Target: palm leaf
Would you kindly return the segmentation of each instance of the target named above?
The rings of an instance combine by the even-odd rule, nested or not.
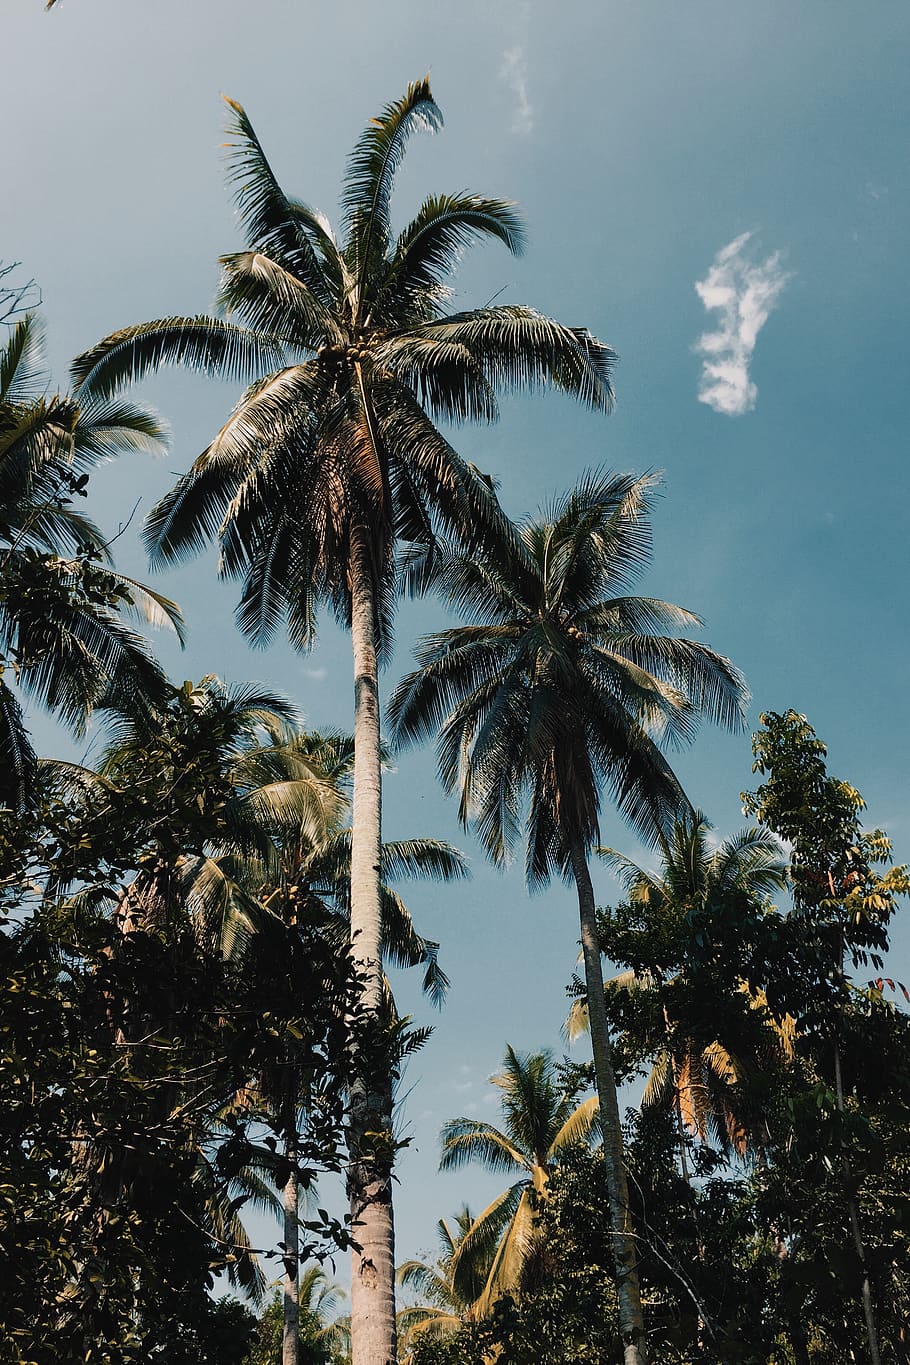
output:
[[[550,1142],[550,1152],[554,1157],[565,1148],[587,1141],[597,1122],[599,1103],[594,1095],[576,1107],[564,1122]]]
[[[496,388],[519,391],[547,383],[574,396],[593,408],[608,412],[613,405],[612,372],[615,361],[615,353],[584,329],[566,327],[530,308],[513,305],[485,308],[448,316],[413,329],[415,337],[462,345],[480,365],[489,382]]]
[[[441,1129],[442,1154],[439,1167],[441,1171],[455,1170],[472,1161],[478,1161],[492,1172],[522,1170],[528,1169],[528,1161],[521,1151],[510,1142],[509,1138],[491,1125],[467,1118],[449,1120]]]
[[[376,255],[385,254],[390,236],[389,210],[393,182],[411,133],[421,127],[432,132],[442,124],[442,115],[432,98],[428,78],[410,84],[403,98],[386,107],[378,118],[372,120],[358,141],[348,161],[342,198],[342,211],[353,246],[357,268],[355,320],[359,322],[366,277]]]
[[[0,675],[0,804],[15,812],[22,812],[28,804],[33,790],[37,769],[37,759],[25,727],[20,704],[12,691]]]
[[[41,398],[47,385],[47,375],[45,365],[45,346],[43,325],[35,313],[28,313],[16,321],[10,330],[6,342],[0,349],[0,403],[7,405],[27,405]]]
[[[428,294],[432,304],[445,295],[444,281],[455,267],[462,252],[477,238],[492,237],[500,241],[515,255],[522,253],[525,226],[514,204],[473,194],[433,196],[424,201],[414,219],[400,236],[387,274],[380,287],[374,308],[380,316],[398,320],[402,310],[421,310]]]
[[[248,246],[255,251],[273,255],[279,265],[297,277],[308,289],[321,296],[325,288],[318,258],[296,207],[281,190],[245,110],[241,105],[225,96],[225,100],[231,111],[227,133],[233,140],[228,142],[228,178],[236,187],[235,195]]]
[[[79,398],[110,399],[121,388],[140,381],[163,364],[183,364],[207,374],[233,380],[247,380],[277,368],[284,361],[286,345],[282,338],[256,332],[210,317],[201,315],[187,318],[173,317],[126,328],[114,333],[76,359],[71,369]]]

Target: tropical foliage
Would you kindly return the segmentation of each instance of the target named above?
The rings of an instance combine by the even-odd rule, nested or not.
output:
[[[601,949],[609,959],[635,960],[647,953],[650,966],[640,971],[633,967],[605,982],[609,1014],[611,997],[639,996],[618,1013],[636,1028],[635,1042],[627,1031],[619,1047],[655,1057],[642,1096],[642,1107],[663,1106],[676,1113],[680,1129],[681,1159],[685,1166],[685,1133],[743,1157],[749,1144],[762,1143],[760,1115],[747,1113],[751,1079],[793,1053],[793,1021],[789,1018],[775,1026],[763,995],[741,982],[740,1000],[732,996],[724,1012],[717,1007],[723,993],[708,979],[689,941],[692,916],[704,921],[747,905],[760,913],[768,893],[786,888],[786,867],[781,846],[768,831],[747,830],[711,849],[709,824],[701,812],[678,819],[669,838],[661,837],[662,869],[655,875],[613,850],[598,850],[625,890],[627,902],[600,918]],[[579,998],[566,1023],[570,1039],[589,1027],[586,1001]]]
[[[133,616],[183,632],[180,612],[172,601],[112,569],[108,543],[97,526],[74,507],[74,499],[85,494],[90,470],[100,461],[122,451],[160,449],[164,430],[149,411],[123,400],[87,401],[60,394],[48,395],[41,324],[32,312],[16,320],[0,353],[0,761],[0,799],[21,810],[34,793],[35,757],[23,719],[18,689],[49,707],[77,732],[81,733],[92,710],[103,704],[138,710],[165,696],[166,681],[141,638],[122,618]]]
[[[456,1293],[464,1297],[477,1275],[477,1255],[489,1261],[485,1280],[472,1305],[482,1317],[498,1295],[546,1272],[537,1255],[536,1218],[540,1202],[545,1199],[551,1172],[565,1149],[588,1140],[596,1120],[597,1100],[593,1097],[578,1103],[578,1085],[560,1077],[548,1052],[522,1056],[510,1046],[506,1051],[502,1071],[489,1078],[501,1091],[504,1128],[466,1117],[450,1120],[441,1132],[442,1155],[439,1169],[455,1170],[474,1160],[492,1171],[515,1175],[514,1181],[461,1234],[449,1257],[446,1269]]]
[[[450,279],[463,250],[486,239],[520,252],[524,225],[515,204],[469,192],[429,196],[403,230],[392,229],[392,190],[412,133],[442,124],[426,79],[368,123],[346,166],[339,229],[281,188],[245,111],[230,100],[228,164],[245,241],[223,260],[218,316],[172,317],[121,329],[76,360],[73,393],[54,393],[45,365],[39,290],[16,263],[0,265],[0,1246],[0,1359],[27,1365],[557,1365],[595,1361],[618,1365],[803,1365],[910,1360],[910,990],[886,973],[895,917],[910,882],[884,831],[863,828],[861,793],[828,773],[826,746],[797,712],[765,713],[752,744],[757,787],[741,799],[755,826],[724,840],[692,805],[667,757],[707,719],[733,731],[745,724],[746,683],[733,662],[697,640],[694,612],[632,590],[650,555],[655,477],[593,471],[536,516],[510,522],[491,480],[454,449],[455,426],[497,417],[499,395],[547,386],[605,413],[612,404],[613,353],[590,333],[511,303],[455,308]],[[486,1206],[437,1221],[438,1250],[393,1266],[392,1176],[403,1134],[396,1084],[431,1030],[398,1011],[394,969],[417,968],[428,1003],[441,1007],[449,987],[441,945],[410,916],[403,881],[462,882],[470,860],[438,837],[383,838],[379,684],[401,591],[437,593],[439,616],[388,707],[393,741],[435,740],[442,780],[495,864],[525,844],[527,884],[540,892],[557,873],[577,892],[584,977],[571,980],[568,1035],[590,1034],[592,1064],[510,1046],[492,1083],[502,1111],[495,1123],[468,1112],[442,1125],[440,1168],[455,1176],[479,1165],[505,1185]],[[295,648],[310,647],[323,608],[351,630],[354,666],[352,734],[303,727],[300,710],[268,685],[169,681],[141,630],[151,624],[185,635],[178,605],[114,567],[116,544],[88,514],[100,461],[163,448],[163,422],[120,392],[168,362],[247,383],[226,423],[145,522],[153,562],[170,566],[215,541],[222,574],[242,581],[238,626],[261,645],[285,630]],[[90,743],[82,760],[39,758],[31,702]],[[597,845],[608,804],[646,845],[636,858]],[[351,1316],[324,1264],[352,1252]],[[345,1183],[349,1213],[338,1214],[333,1184]]]

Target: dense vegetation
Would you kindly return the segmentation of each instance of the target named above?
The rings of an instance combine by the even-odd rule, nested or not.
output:
[[[170,318],[123,328],[74,363],[74,392],[49,396],[35,286],[0,267],[0,982],[0,1211],[2,1360],[110,1365],[339,1365],[469,1365],[654,1360],[718,1365],[907,1359],[910,1315],[910,1028],[900,985],[883,975],[891,921],[910,882],[883,832],[863,830],[861,794],[827,772],[825,748],[803,715],[766,713],[753,740],[757,788],[742,795],[753,828],[715,843],[665,757],[706,719],[741,729],[748,695],[735,664],[685,632],[701,626],[692,610],[628,592],[649,555],[652,479],[594,470],[537,516],[513,524],[486,475],[461,459],[437,423],[494,418],[497,392],[551,386],[603,411],[610,409],[612,352],[588,332],[514,305],[447,313],[448,277],[463,247],[487,236],[517,252],[523,228],[514,205],[475,194],[430,197],[400,235],[391,230],[392,183],[410,133],[441,121],[425,80],[369,124],[347,166],[340,245],[326,221],[280,189],[244,110],[231,104],[231,171],[247,242],[223,260],[222,317]],[[440,1136],[444,1169],[476,1161],[503,1175],[504,1190],[486,1209],[439,1220],[439,1257],[400,1265],[397,1320],[393,1260],[394,1087],[403,1061],[427,1036],[397,1012],[383,963],[422,968],[425,991],[440,1004],[447,985],[436,944],[420,934],[396,885],[403,877],[461,878],[459,851],[430,837],[382,843],[379,672],[402,591],[433,593],[461,622],[427,636],[388,704],[389,742],[437,741],[442,781],[494,862],[525,841],[530,885],[563,875],[577,888],[585,978],[568,983],[567,1034],[591,1034],[592,1063],[557,1061],[558,1039],[505,1043],[497,1123],[453,1115]],[[238,623],[262,642],[285,626],[296,647],[309,645],[324,605],[352,632],[355,696],[351,736],[308,731],[286,698],[212,677],[177,687],[164,676],[135,620],[185,630],[177,604],[115,570],[113,544],[82,510],[98,460],[162,442],[162,425],[121,391],[166,361],[250,381],[220,433],[147,520],[152,559],[171,563],[217,539],[224,573],[244,581]],[[22,700],[35,699],[78,735],[93,714],[106,743],[95,768],[36,755]],[[598,845],[605,798],[655,851],[656,873]],[[343,1172],[351,1207],[342,1217],[318,1205],[318,1177]],[[351,1317],[321,1263],[343,1250],[353,1258]],[[257,1208],[281,1224],[270,1245],[253,1246],[243,1217]],[[601,858],[616,876],[618,902],[597,907],[591,870]]]

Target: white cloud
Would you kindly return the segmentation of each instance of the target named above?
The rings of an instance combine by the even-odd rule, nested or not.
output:
[[[782,267],[780,251],[761,261],[752,261],[747,249],[754,233],[747,231],[718,252],[706,277],[695,283],[695,288],[707,311],[721,313],[717,330],[704,333],[694,347],[704,358],[697,398],[717,412],[732,416],[744,414],[755,407],[758,390],[749,377],[749,367],[759,332],[769,316],[790,276]]]
[[[529,135],[534,128],[534,112],[529,93],[528,82],[528,69],[524,46],[519,44],[504,51],[500,74],[513,93],[516,101],[511,130],[516,135]]]
[[[322,681],[326,679],[328,670],[324,667],[316,667],[310,666],[303,669],[303,675],[308,679],[314,681]]]

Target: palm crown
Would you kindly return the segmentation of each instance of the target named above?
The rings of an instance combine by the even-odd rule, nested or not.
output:
[[[657,742],[687,740],[705,712],[728,726],[740,723],[746,693],[742,677],[730,661],[698,642],[661,633],[668,629],[701,624],[690,611],[657,599],[618,595],[648,560],[650,544],[648,517],[654,479],[593,473],[542,517],[504,530],[497,542],[476,556],[458,550],[439,562],[436,574],[456,609],[473,622],[426,637],[417,651],[420,667],[401,683],[389,706],[394,733],[402,740],[439,735],[439,769],[444,785],[460,791],[462,819],[473,819],[492,858],[502,860],[519,836],[521,802],[528,797],[528,876],[533,885],[546,879],[553,865],[567,871],[574,841],[587,851],[596,840],[601,788],[610,789],[621,811],[647,840],[653,843],[687,801]]]
[[[395,539],[431,551],[434,525],[470,539],[499,514],[490,483],[458,456],[431,420],[496,417],[496,390],[549,382],[604,410],[610,406],[612,352],[584,330],[565,327],[526,307],[503,306],[446,314],[447,278],[463,249],[477,238],[493,237],[517,253],[523,230],[514,205],[473,194],[431,196],[399,236],[391,231],[390,200],[394,177],[412,130],[438,127],[442,119],[424,79],[368,126],[350,157],[342,202],[345,239],[339,244],[325,218],[282,192],[243,108],[232,103],[230,168],[248,249],[224,257],[219,303],[240,322],[204,317],[166,319],[117,332],[78,360],[74,372],[84,393],[107,395],[164,362],[181,362],[209,372],[257,376],[214,441],[150,516],[146,533],[153,557],[173,562],[218,534],[223,573],[246,579],[239,624],[263,643],[286,616],[293,642],[303,646],[312,639],[315,605],[328,600],[344,619],[350,611],[349,561],[352,532],[366,531],[377,597],[377,624],[387,624]]]

